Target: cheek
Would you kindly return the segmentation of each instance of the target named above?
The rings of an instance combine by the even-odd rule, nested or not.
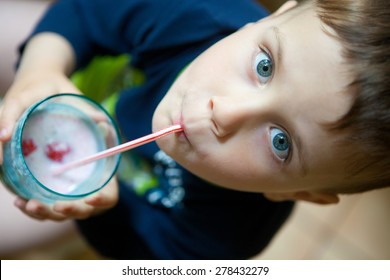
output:
[[[202,162],[206,165],[202,169],[206,175],[210,176],[209,180],[217,180],[216,183],[234,188],[249,187],[254,187],[269,181],[269,177],[273,172],[273,164],[270,158],[269,149],[268,130],[265,126],[258,129],[249,131],[246,133],[242,133],[229,139],[228,141],[208,146],[211,154]]]
[[[232,43],[226,38],[225,38],[209,48],[199,56],[190,64],[189,68],[191,77],[202,78],[223,78],[224,73],[228,73],[236,67],[235,63],[243,64],[242,58],[238,57],[241,52],[237,50]]]
[[[275,163],[272,159],[272,150],[270,145],[269,126],[268,124],[263,124],[255,130],[247,146],[251,148],[248,152],[251,158],[251,164],[253,176],[258,176],[262,177],[266,174],[269,174],[275,167]]]

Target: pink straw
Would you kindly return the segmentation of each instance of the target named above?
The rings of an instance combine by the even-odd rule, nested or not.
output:
[[[88,157],[68,163],[55,169],[53,172],[54,175],[58,175],[63,172],[73,168],[78,167],[109,156],[129,150],[156,140],[162,137],[172,133],[183,131],[182,125],[174,125],[156,132],[125,143],[111,148],[97,153]]]

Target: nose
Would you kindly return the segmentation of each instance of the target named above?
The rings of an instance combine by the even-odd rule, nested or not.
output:
[[[253,122],[258,118],[260,111],[259,105],[258,101],[251,99],[245,99],[240,96],[214,96],[210,98],[211,119],[213,123],[213,132],[219,137],[223,137],[233,133],[237,131],[241,127],[251,122]]]

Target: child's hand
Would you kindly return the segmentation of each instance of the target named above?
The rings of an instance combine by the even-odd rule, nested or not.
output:
[[[79,91],[66,76],[71,73],[75,61],[73,50],[69,43],[65,39],[58,35],[51,33],[41,33],[30,40],[26,47],[17,72],[16,77],[14,82],[6,94],[0,107],[0,143],[10,140],[15,125],[20,116],[29,106],[38,101],[51,95],[59,93],[79,93]],[[2,162],[2,148],[0,145],[0,165]]]
[[[68,219],[85,219],[91,216],[98,214],[115,206],[118,200],[118,187],[116,178],[115,177],[101,190],[83,199],[71,201],[59,201],[51,205],[44,204],[36,200],[31,200],[27,201],[19,197],[15,201],[15,205],[25,214],[35,219],[42,220],[62,221]]]
[[[17,79],[6,94],[0,107],[0,141],[2,142],[10,140],[14,128],[17,121],[22,114],[29,106],[42,99],[54,94],[62,92],[75,93],[81,93],[71,82],[66,76],[58,74],[44,73],[32,74],[27,77],[21,77]],[[0,164],[2,161],[2,156],[0,152]]]

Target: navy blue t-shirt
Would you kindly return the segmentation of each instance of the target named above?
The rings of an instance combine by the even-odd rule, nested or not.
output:
[[[120,187],[120,200],[117,206],[103,214],[77,223],[81,232],[98,251],[109,258],[122,259],[247,259],[257,254],[266,246],[288,217],[293,207],[292,202],[276,203],[266,200],[261,194],[235,191],[212,185],[195,176],[184,169],[159,149],[156,144],[150,143],[124,155],[119,171]],[[82,68],[95,56],[108,55],[131,54],[133,67],[140,69],[145,74],[145,82],[141,85],[122,90],[116,108],[116,117],[122,133],[126,139],[130,140],[150,133],[153,112],[181,70],[202,52],[217,41],[230,34],[249,22],[258,21],[268,13],[253,0],[65,0],[55,2],[37,26],[33,34],[48,31],[62,34],[73,46],[77,61],[77,68]]]

